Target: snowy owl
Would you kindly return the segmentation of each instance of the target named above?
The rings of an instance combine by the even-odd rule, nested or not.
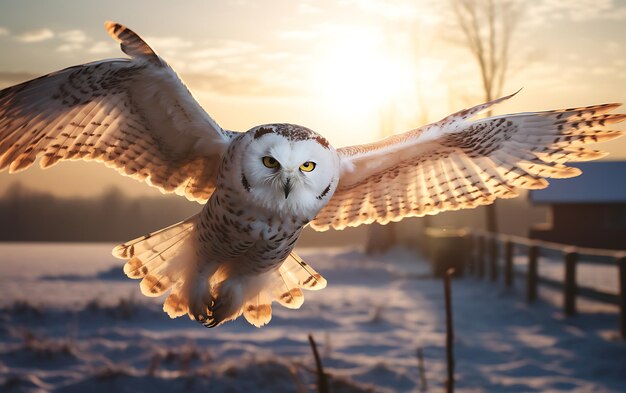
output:
[[[186,314],[210,328],[242,315],[252,324],[259,327],[271,321],[271,302],[298,309],[303,303],[302,289],[317,290],[326,287],[326,280],[292,251],[305,225],[321,231],[377,222],[381,223],[492,203],[497,197],[514,198],[520,189],[539,189],[549,185],[545,178],[565,178],[578,175],[580,171],[563,163],[600,158],[604,154],[581,146],[589,142],[607,141],[624,133],[606,130],[606,126],[625,120],[626,115],[605,113],[620,105],[610,104],[550,111],[521,113],[474,119],[478,114],[512,96],[505,97],[452,114],[441,121],[369,144],[335,149],[323,136],[305,127],[289,124],[267,124],[242,132],[223,130],[198,104],[175,73],[138,35],[120,24],[106,22],[106,29],[130,58],[104,60],[72,67],[0,91],[0,170],[19,171],[31,166],[39,157],[42,169],[63,160],[94,160],[165,192],[172,192],[205,204],[200,213],[179,223],[117,246],[112,254],[127,261],[123,269],[128,277],[139,280],[142,294],[157,297],[169,291],[163,309],[173,318]]]

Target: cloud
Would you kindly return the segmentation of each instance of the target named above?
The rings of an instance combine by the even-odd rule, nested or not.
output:
[[[87,51],[89,53],[97,54],[101,54],[111,52],[120,46],[116,45],[110,41],[97,41],[91,45]]]
[[[299,94],[297,87],[289,81],[289,72],[280,66],[281,72],[275,72],[276,66],[290,56],[289,52],[269,50],[260,44],[241,40],[220,40],[216,41],[195,44],[177,52],[172,56],[164,56],[174,69],[178,72],[193,91],[228,96],[238,96],[242,97],[259,96],[282,97]],[[152,45],[152,38],[146,40]]]
[[[1,27],[0,28],[0,36],[4,36],[9,35],[9,30],[7,28]]]
[[[228,40],[224,40],[213,44],[213,45],[187,52],[187,57],[190,59],[199,59],[218,58],[223,59],[225,58],[246,55],[256,52],[260,49],[258,45],[247,41]]]
[[[298,90],[288,85],[268,83],[259,77],[248,75],[243,75],[234,73],[218,72],[208,72],[204,73],[185,73],[181,74],[182,79],[187,83],[191,90],[195,92],[204,92],[215,93],[228,96],[252,96],[279,97],[294,96],[300,94]]]
[[[187,49],[193,47],[193,42],[184,40],[184,39],[175,36],[165,37],[158,37],[148,36],[144,37],[144,41],[157,52],[171,53],[170,54],[176,53],[180,49]]]
[[[63,44],[58,47],[57,46],[57,51],[62,52],[72,52],[79,51],[83,49],[82,44],[70,43],[65,43],[67,44]]]
[[[57,51],[62,52],[76,52],[78,51],[92,53],[103,53],[111,50],[116,47],[111,42],[107,42],[106,48],[103,42],[99,42],[93,43],[93,39],[83,31],[78,29],[74,29],[59,33],[58,36],[62,41],[61,45],[57,47]]]
[[[529,17],[537,24],[545,23],[546,20],[563,20],[578,21],[601,20],[626,20],[626,6],[618,6],[614,0],[544,0],[535,2],[528,2]]]
[[[59,33],[59,37],[64,41],[70,43],[80,44],[89,41],[89,37],[83,31],[79,30],[71,30]]]
[[[70,30],[59,33],[58,36],[63,42],[60,46],[57,47],[57,51],[62,52],[72,52],[85,51],[85,47],[92,39],[84,32],[82,30],[74,29],[75,30]]]
[[[50,39],[54,37],[54,33],[50,29],[46,28],[41,29],[33,30],[25,32],[17,36],[17,40],[24,43],[34,43],[44,41]]]
[[[173,67],[181,72],[194,73],[215,72],[221,68],[227,68],[232,71],[243,70],[248,66],[252,65],[256,66],[258,57],[263,53],[260,46],[245,41],[225,40],[201,47],[197,47],[174,53],[165,53],[164,57]]]

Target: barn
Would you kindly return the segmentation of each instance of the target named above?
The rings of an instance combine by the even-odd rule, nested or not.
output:
[[[541,190],[534,190],[529,193],[529,198],[534,205],[549,206],[548,222],[532,227],[529,234],[531,238],[586,247],[626,250],[626,161],[598,161],[572,164],[583,171],[582,175],[569,179],[551,180],[548,188]]]

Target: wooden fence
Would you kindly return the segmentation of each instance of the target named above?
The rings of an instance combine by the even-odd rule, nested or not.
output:
[[[468,238],[470,250],[470,259],[466,265],[468,273],[483,278],[488,274],[490,281],[497,282],[502,275],[506,288],[512,288],[514,284],[514,259],[516,252],[525,251],[528,259],[525,277],[526,302],[531,303],[535,301],[539,284],[561,290],[563,294],[563,309],[566,316],[576,315],[576,300],[578,296],[589,298],[598,301],[618,305],[620,312],[620,333],[622,338],[626,340],[626,251],[587,248],[530,239],[521,237],[480,232],[473,232]],[[619,293],[612,293],[581,285],[577,279],[577,268],[581,257],[585,257],[585,264],[614,266],[619,277]],[[554,258],[555,254],[563,259],[564,279],[561,281],[539,275],[539,259],[542,255]]]

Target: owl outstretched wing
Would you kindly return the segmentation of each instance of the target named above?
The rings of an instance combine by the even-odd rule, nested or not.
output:
[[[580,175],[579,169],[563,165],[570,161],[584,161],[602,157],[604,153],[583,147],[585,143],[606,141],[620,136],[625,132],[608,130],[606,126],[626,120],[626,114],[606,114],[620,104],[610,104],[550,111],[518,113],[472,120],[475,116],[496,104],[509,99],[512,95],[455,113],[436,123],[370,144],[342,148],[337,150],[343,161],[341,177],[335,194],[310,224],[315,230],[339,229],[373,222],[384,223],[398,221],[404,217],[429,215],[444,211],[470,208],[491,203],[497,198],[517,197],[519,189],[539,189],[548,186],[547,178],[566,178]]]
[[[40,167],[47,168],[62,160],[82,160],[102,162],[123,174],[145,182],[165,192],[174,192],[191,200],[206,201],[213,191],[221,155],[237,133],[224,130],[202,109],[172,69],[136,34],[120,24],[107,22],[105,26],[110,35],[121,43],[121,48],[131,59],[110,59],[68,68],[0,91],[0,170],[8,168],[11,173],[28,168],[41,156]]]

